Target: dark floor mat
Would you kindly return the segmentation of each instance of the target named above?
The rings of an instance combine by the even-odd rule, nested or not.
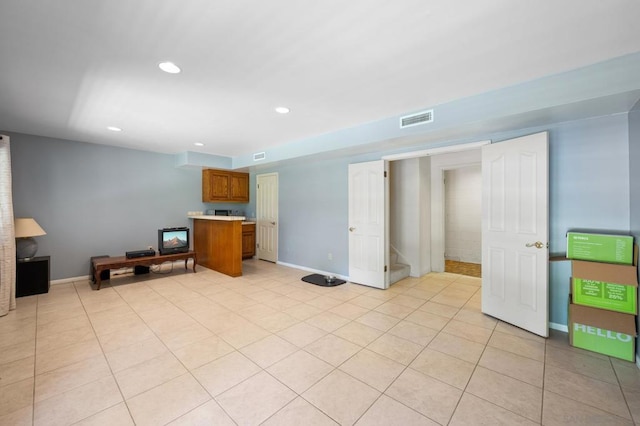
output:
[[[327,282],[324,275],[318,274],[312,274],[301,278],[303,281],[317,285],[329,287],[337,286],[345,283],[347,281],[336,278],[334,282]]]

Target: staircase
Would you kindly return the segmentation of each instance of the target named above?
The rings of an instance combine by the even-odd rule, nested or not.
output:
[[[410,275],[410,266],[406,264],[399,262],[398,258],[398,254],[393,250],[390,254],[390,268],[389,283],[390,285],[403,279]]]

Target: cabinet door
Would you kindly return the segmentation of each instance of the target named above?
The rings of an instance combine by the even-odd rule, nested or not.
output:
[[[229,201],[230,183],[230,176],[228,172],[206,169],[208,170],[203,170],[202,181],[202,202],[223,201]]]
[[[256,241],[255,228],[255,224],[247,224],[242,226],[242,250],[243,258],[250,258],[255,256]]]
[[[230,177],[231,184],[230,187],[230,193],[229,197],[231,201],[240,202],[249,202],[249,175],[245,173],[232,173]]]

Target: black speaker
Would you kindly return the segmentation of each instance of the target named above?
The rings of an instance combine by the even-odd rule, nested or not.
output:
[[[134,275],[148,274],[150,271],[150,267],[142,265],[135,265],[134,268]]]

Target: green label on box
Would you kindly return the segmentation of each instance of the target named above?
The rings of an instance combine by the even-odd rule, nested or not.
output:
[[[635,357],[634,348],[635,337],[630,335],[577,323],[573,323],[573,346],[589,350],[611,356],[630,361],[634,361]]]
[[[582,305],[605,309],[631,314],[636,314],[637,304],[637,287],[634,286],[603,282],[578,278],[573,278],[573,297],[574,303]]]
[[[633,237],[629,236],[594,234],[571,232],[567,232],[567,257],[571,259],[576,259],[605,262],[625,264],[631,265],[633,262]]]

